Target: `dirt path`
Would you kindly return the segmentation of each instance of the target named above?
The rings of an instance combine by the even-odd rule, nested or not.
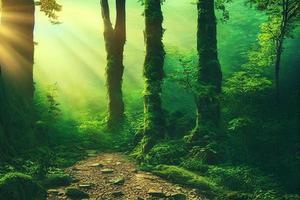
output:
[[[109,200],[116,199],[129,200],[172,199],[205,200],[197,195],[195,190],[183,187],[169,182],[147,172],[139,171],[138,172],[136,164],[123,154],[117,153],[102,153],[98,155],[91,155],[92,157],[79,162],[70,168],[66,169],[66,172],[76,179],[77,181],[70,186],[79,189],[89,195],[89,198],[78,198],[80,199],[103,200]],[[54,194],[50,189],[48,196],[48,200],[70,199],[65,194],[65,188],[58,188]]]

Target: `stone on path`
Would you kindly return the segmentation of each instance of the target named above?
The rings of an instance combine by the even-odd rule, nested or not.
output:
[[[100,163],[92,163],[94,164],[90,164],[89,167],[103,167],[104,165]]]
[[[89,198],[89,195],[86,193],[78,189],[73,187],[68,187],[70,188],[66,188],[65,193],[69,198],[74,199],[80,199]]]
[[[117,177],[119,178],[112,179],[111,182],[112,184],[117,185],[123,185],[125,182],[125,178],[123,177]]]
[[[187,196],[185,194],[181,193],[175,193],[171,195],[170,194],[170,199],[173,200],[186,200],[187,198]]]
[[[60,190],[54,189],[49,189],[47,192],[50,194],[58,195],[59,191]]]
[[[150,189],[148,192],[149,195],[153,197],[163,198],[166,197],[166,194],[164,193],[160,190]]]
[[[111,174],[115,171],[114,170],[109,168],[104,168],[106,169],[102,169],[101,172],[104,174]]]
[[[120,197],[124,195],[125,194],[121,191],[114,191],[116,192],[112,192],[112,196],[115,197]]]
[[[116,165],[121,165],[123,163],[120,162],[116,162]]]
[[[80,183],[79,188],[86,189],[91,189],[92,188],[92,184],[86,183],[88,184],[81,184]]]

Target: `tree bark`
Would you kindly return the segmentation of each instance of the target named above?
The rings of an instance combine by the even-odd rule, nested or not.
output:
[[[280,30],[279,36],[276,41],[276,45],[275,64],[275,70],[274,68],[275,75],[274,73],[275,81],[275,86],[277,103],[279,102],[280,96],[280,77],[281,61],[283,49],[283,44],[287,30],[289,14],[290,5],[289,4],[289,0],[282,0],[282,8]]]
[[[2,73],[3,82],[7,92],[10,94],[16,93],[18,96],[30,101],[33,99],[34,91],[33,73],[34,53],[34,45],[33,34],[35,22],[35,6],[33,0],[2,0],[1,30],[1,48],[2,50],[0,58],[0,62]]]
[[[113,128],[118,125],[123,121],[124,117],[124,106],[122,90],[122,83],[124,70],[123,59],[123,55],[124,47],[126,40],[126,7],[125,9],[126,1],[124,0],[116,0],[116,8],[117,14],[116,19],[115,28],[113,28],[110,18],[109,4],[107,0],[101,0],[100,3],[101,5],[102,15],[104,26],[104,33],[105,45],[107,53],[106,79],[108,97],[108,127]]]
[[[142,142],[143,152],[146,153],[154,146],[157,140],[161,139],[165,137],[165,121],[163,113],[161,96],[162,88],[162,84],[164,76],[164,69],[163,71],[165,53],[164,48],[162,41],[164,31],[162,26],[163,20],[163,16],[161,8],[161,0],[146,0],[145,3],[145,33],[144,31],[146,46],[146,53],[144,65],[144,71],[143,73],[145,81],[144,102],[144,136]]]
[[[220,125],[220,111],[219,94],[221,93],[222,75],[221,68],[218,57],[217,40],[217,26],[215,13],[214,6],[214,0],[201,0],[197,3],[198,17],[197,39],[198,63],[198,75],[199,91],[197,103],[197,119],[196,126],[194,131],[192,140],[198,140],[213,132],[216,132]]]

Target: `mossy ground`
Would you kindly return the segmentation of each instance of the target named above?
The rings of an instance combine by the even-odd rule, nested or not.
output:
[[[9,173],[4,176],[4,177],[0,179],[0,199],[19,200],[42,200],[46,199],[46,191],[29,176],[19,173]]]

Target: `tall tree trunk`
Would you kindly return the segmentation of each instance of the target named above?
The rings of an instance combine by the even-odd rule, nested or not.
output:
[[[287,29],[288,24],[289,4],[289,0],[282,0],[282,5],[281,20],[279,36],[276,40],[276,44],[275,61],[275,67],[274,72],[275,72],[274,76],[275,80],[275,86],[277,103],[279,102],[280,96],[280,77],[281,61],[283,49],[283,44]]]
[[[215,134],[220,125],[220,112],[219,95],[221,92],[222,76],[221,67],[218,59],[217,38],[217,28],[215,12],[214,7],[214,0],[199,0],[197,6],[198,14],[197,47],[199,59],[198,64],[198,73],[199,91],[197,105],[197,120],[195,129],[192,136],[192,140],[196,141],[203,138],[209,134]]]
[[[9,94],[15,93],[26,100],[32,101],[34,92],[33,73],[34,51],[34,47],[33,34],[35,22],[35,6],[33,0],[2,0],[1,30],[1,50],[0,62],[3,80],[6,90]]]
[[[8,137],[4,128],[5,119],[7,119],[6,111],[5,110],[7,105],[3,86],[1,70],[1,66],[0,69],[0,161],[2,160],[6,160],[10,155],[13,151],[9,144]]]
[[[161,8],[161,0],[145,0],[145,29],[146,55],[144,65],[144,77],[145,81],[144,102],[144,137],[142,141],[143,148],[143,152],[146,153],[150,150],[157,141],[158,140],[164,138],[166,130],[165,129],[165,121],[163,113],[161,97],[162,88],[162,84],[164,76],[164,69],[163,71],[165,53],[164,48],[162,41],[164,31],[162,26],[163,20],[163,16]]]
[[[279,101],[280,95],[280,70],[281,60],[283,48],[283,39],[279,41],[278,40],[279,44],[276,50],[275,67],[275,84],[276,94],[277,102]]]
[[[120,125],[124,118],[124,106],[122,90],[122,84],[124,68],[123,61],[123,55],[124,47],[126,40],[126,0],[116,0],[116,10],[117,14],[116,19],[115,28],[113,28],[110,17],[109,5],[107,0],[101,0],[100,3],[101,5],[102,15],[104,26],[104,36],[107,55],[106,80],[108,96],[108,127],[113,128],[116,126]]]

